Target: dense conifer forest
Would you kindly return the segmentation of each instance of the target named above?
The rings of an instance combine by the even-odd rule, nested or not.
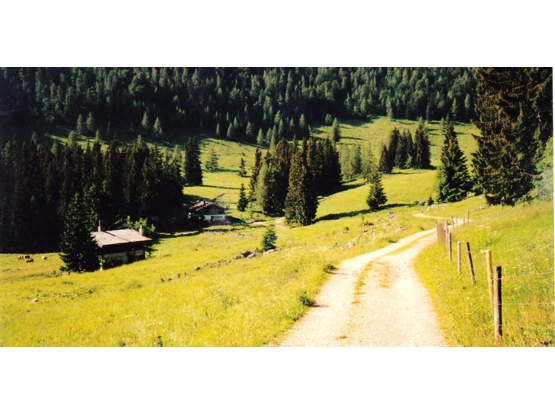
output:
[[[88,135],[103,134],[109,122],[112,128],[125,129],[157,139],[176,132],[206,130],[231,140],[246,138],[254,142],[260,134],[270,139],[275,134],[275,143],[295,135],[300,139],[309,137],[309,124],[326,120],[326,116],[364,119],[370,115],[386,115],[392,118],[438,120],[445,117],[453,121],[469,121],[473,115],[477,83],[476,71],[472,68],[417,68],[3,68],[0,72],[0,94],[4,113],[10,114],[11,123],[47,128],[51,125],[63,126]]]
[[[101,219],[104,229],[111,229],[129,217],[133,220],[148,218],[149,222],[163,225],[171,222],[175,214],[174,208],[181,206],[183,194],[182,189],[187,176],[187,169],[182,176],[182,162],[186,166],[187,155],[196,144],[192,141],[187,144],[184,155],[176,148],[172,154],[161,154],[157,146],[148,146],[138,139],[128,147],[119,147],[114,139],[104,152],[99,142],[95,141],[83,148],[70,138],[65,147],[56,139],[52,148],[34,140],[1,141],[0,150],[0,252],[35,252],[41,249],[57,249],[70,203],[78,193],[90,217]],[[96,220],[90,220],[89,227],[92,232],[97,225]]]

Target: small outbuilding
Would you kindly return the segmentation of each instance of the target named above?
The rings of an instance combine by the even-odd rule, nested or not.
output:
[[[201,200],[198,200],[188,207],[187,208],[187,218],[190,219],[196,218],[212,223],[226,223],[225,207],[224,208],[213,202],[209,202]]]
[[[92,232],[91,235],[93,237],[100,249],[100,257],[103,264],[103,268],[110,268],[116,266],[130,263],[145,259],[145,244],[153,239],[144,236],[142,225],[138,232],[136,229],[125,229],[102,231],[100,224],[97,232]]]

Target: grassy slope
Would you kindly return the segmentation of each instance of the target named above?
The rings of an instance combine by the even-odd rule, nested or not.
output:
[[[544,341],[553,346],[555,342],[555,331],[546,329],[555,327],[554,315],[553,238],[553,203],[543,202],[531,206],[508,208],[495,207],[470,213],[473,221],[465,227],[454,230],[453,237],[456,259],[456,241],[470,241],[476,275],[476,285],[471,284],[466,258],[463,262],[462,275],[458,275],[455,264],[449,265],[445,247],[434,243],[420,254],[415,263],[416,269],[431,295],[446,333],[452,345],[471,346],[494,346],[493,325],[486,274],[484,249],[492,250],[493,264],[503,266],[503,302],[507,304],[503,309],[504,331],[504,344],[508,346],[539,346]],[[432,210],[430,214],[461,215],[461,208],[470,208],[472,199],[459,204]],[[515,303],[548,303],[552,304],[519,304]]]
[[[253,227],[223,227],[228,231],[162,239],[156,258],[107,271],[45,279],[60,262],[56,254],[49,254],[49,260],[26,264],[17,261],[13,255],[0,255],[2,274],[0,278],[0,345],[161,345],[173,346],[192,345],[262,345],[281,335],[307,308],[305,299],[314,297],[326,276],[326,266],[371,250],[377,249],[408,235],[433,226],[433,220],[413,218],[413,214],[423,209],[406,205],[412,200],[428,197],[436,171],[400,171],[383,179],[390,206],[380,212],[368,213],[364,202],[368,188],[358,181],[347,184],[344,191],[322,199],[318,212],[319,221],[310,227],[290,229],[278,225],[278,244],[283,251],[249,260],[239,260],[216,268],[204,267],[198,271],[192,271],[194,267],[232,257],[240,251],[257,248],[263,229]],[[201,140],[202,160],[206,159],[213,146],[220,157],[220,170],[204,173],[204,186],[184,188],[189,198],[213,198],[223,193],[222,200],[231,204],[228,214],[246,219],[253,214],[237,212],[235,206],[241,181],[247,186],[249,179],[238,176],[239,159],[244,156],[248,168],[253,164],[254,146],[209,138]],[[379,136],[373,143],[386,139],[393,125],[414,130],[417,123],[379,118],[367,124],[342,125],[346,143],[363,144],[368,137]],[[460,213],[483,203],[478,197],[460,203]],[[467,134],[460,136],[463,148],[468,152],[472,144]],[[189,275],[170,282],[159,281],[179,272]],[[431,125],[432,142],[440,147],[442,140]],[[354,249],[341,249],[348,241],[355,241]],[[468,132],[472,127],[464,125],[457,128]],[[437,156],[439,150],[433,146],[432,155]],[[315,131],[324,135],[326,126]],[[38,298],[39,302],[31,303],[32,298]]]

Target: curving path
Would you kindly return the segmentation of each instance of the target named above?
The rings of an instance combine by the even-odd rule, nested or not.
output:
[[[293,327],[280,346],[292,347],[305,346],[446,346],[443,334],[439,328],[428,293],[418,279],[412,267],[412,261],[421,250],[435,240],[435,228],[417,233],[379,250],[343,261],[317,296],[315,305]],[[372,265],[365,279],[360,293],[355,296],[356,284],[360,274],[371,261]],[[393,252],[406,247],[398,253]]]

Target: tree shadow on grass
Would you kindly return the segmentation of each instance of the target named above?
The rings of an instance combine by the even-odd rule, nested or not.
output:
[[[414,205],[408,204],[390,204],[382,207],[376,210],[372,210],[372,211],[368,209],[334,214],[330,214],[317,218],[316,221],[317,222],[329,220],[336,220],[346,218],[355,217],[364,214],[368,214],[377,212],[381,212],[401,207],[410,207]]]

